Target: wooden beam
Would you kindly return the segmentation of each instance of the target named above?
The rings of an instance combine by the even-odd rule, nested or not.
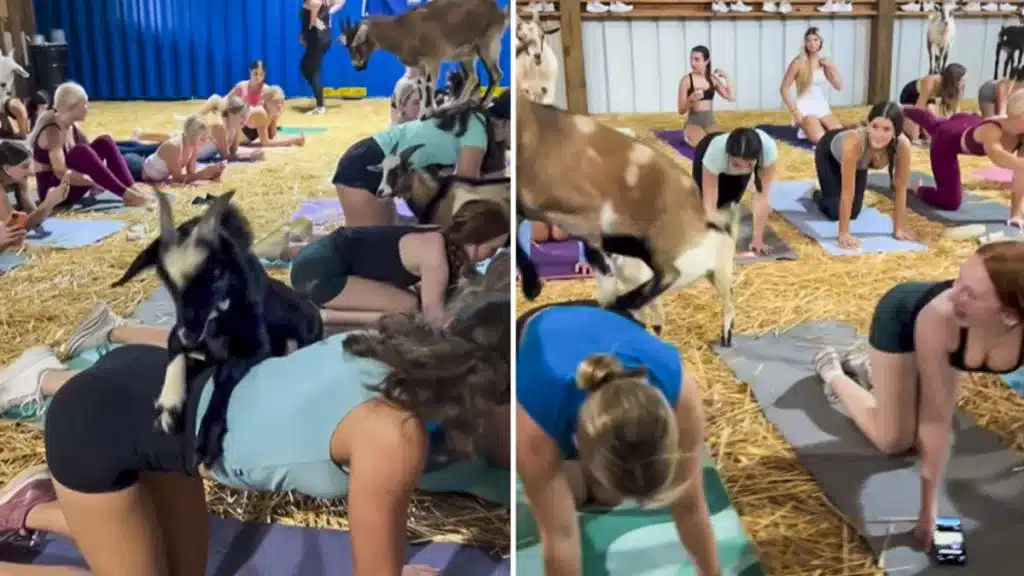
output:
[[[896,0],[878,0],[877,15],[873,18],[870,45],[868,77],[868,103],[872,104],[890,100],[892,78],[893,48],[894,25],[896,17]]]
[[[584,114],[588,112],[586,83],[583,52],[582,27],[582,4],[577,0],[560,0],[560,33],[562,44],[564,73],[567,108],[569,112]]]

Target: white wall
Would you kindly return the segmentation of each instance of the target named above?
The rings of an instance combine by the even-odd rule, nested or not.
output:
[[[960,18],[955,21],[956,32],[948,61],[963,64],[967,69],[965,99],[976,99],[978,89],[983,82],[993,78],[996,45],[999,29],[1008,24],[1016,24],[1016,18],[999,16],[988,18]],[[923,18],[897,18],[894,28],[891,97],[895,101],[903,87],[909,82],[918,79],[928,72],[927,33],[927,20]]]
[[[713,67],[722,69],[729,74],[737,89],[737,102],[732,104],[716,97],[714,104],[716,110],[751,110],[780,108],[782,104],[779,87],[790,60],[798,54],[804,33],[809,26],[819,26],[825,43],[823,54],[836,62],[845,82],[843,92],[829,91],[828,98],[834,107],[866,104],[867,90],[867,61],[870,49],[870,19],[862,19],[708,20],[584,20],[583,25],[583,47],[589,111],[593,113],[675,112],[679,80],[689,71],[689,51],[695,45],[707,45],[711,51]],[[556,34],[550,40],[561,58],[560,37]],[[564,81],[559,80],[560,105],[564,106]]]
[[[554,33],[546,35],[547,42],[553,50],[557,59],[559,73],[556,80],[555,94],[556,98],[555,105],[560,108],[567,109],[567,99],[565,86],[564,67],[564,59],[561,34],[559,31]],[[545,25],[550,26],[558,23],[558,20],[548,20]]]

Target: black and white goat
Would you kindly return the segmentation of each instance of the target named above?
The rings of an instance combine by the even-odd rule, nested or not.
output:
[[[614,281],[614,261],[605,257],[608,252],[641,259],[652,271],[652,277],[616,298],[613,282],[599,282],[598,298],[602,306],[621,311],[637,311],[668,290],[681,288],[705,277],[711,281],[723,302],[723,345],[730,346],[735,313],[732,291],[733,268],[739,225],[739,208],[735,205],[708,217],[692,177],[667,155],[588,116],[568,112],[531,101],[518,93],[516,100],[516,138],[517,212],[521,218],[548,223],[583,241],[586,258],[598,273]],[[517,261],[526,297],[533,300],[542,289],[535,266],[517,242]]]
[[[1019,25],[1008,25],[1001,28],[998,34],[996,45],[994,79],[1000,79],[1000,61],[1004,62],[1002,77],[1011,77],[1015,71],[1020,70],[1024,53],[1024,5],[1017,14]]]
[[[152,266],[173,299],[176,311],[175,324],[170,331],[167,344],[169,359],[164,385],[156,402],[157,418],[154,426],[168,434],[180,429],[182,411],[187,399],[190,360],[201,358],[205,366],[213,367],[213,392],[197,436],[197,454],[200,463],[208,467],[219,459],[226,427],[228,401],[234,388],[251,368],[269,357],[282,356],[320,340],[323,335],[323,326],[318,309],[286,285],[268,276],[258,259],[251,253],[252,235],[248,221],[231,203],[232,191],[219,196],[202,215],[175,227],[169,201],[162,192],[157,192],[160,214],[160,236],[141,252],[124,273],[112,286],[121,286]]]
[[[940,74],[947,64],[949,54],[955,34],[955,27],[954,12],[960,9],[955,1],[942,4],[939,10],[930,15],[927,27],[927,43],[929,58],[929,74]]]

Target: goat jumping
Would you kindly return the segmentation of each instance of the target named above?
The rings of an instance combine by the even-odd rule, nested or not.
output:
[[[929,69],[928,74],[940,74],[947,64],[949,54],[955,34],[955,22],[953,14],[959,9],[955,2],[949,2],[942,5],[938,11],[930,15],[927,27],[927,42],[929,58]]]

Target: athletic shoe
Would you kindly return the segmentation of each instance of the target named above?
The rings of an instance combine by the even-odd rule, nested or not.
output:
[[[841,365],[844,372],[865,388],[869,390],[872,389],[870,362],[870,358],[867,350],[860,346],[854,346],[845,352],[841,358]]]
[[[41,392],[42,376],[48,371],[65,369],[51,348],[46,346],[37,346],[27,350],[10,365],[0,373],[0,417],[20,420],[42,418],[44,403]]]
[[[831,347],[825,347],[818,352],[814,357],[814,363],[815,371],[822,380],[823,388],[826,397],[830,403],[836,403],[838,399],[833,390],[831,383],[834,378],[843,373],[840,357],[837,351]]]
[[[96,348],[110,344],[110,334],[114,329],[125,325],[125,321],[120,317],[112,312],[104,302],[98,302],[77,326],[63,347],[61,357],[66,360],[76,357],[86,350]]]
[[[311,241],[314,229],[313,222],[309,219],[303,217],[281,227],[252,246],[252,253],[260,259],[270,261],[281,260],[290,243],[304,244]]]
[[[32,533],[28,532],[25,527],[25,522],[30,511],[36,506],[57,500],[52,480],[46,465],[43,464],[26,469],[14,477],[0,492],[0,541],[6,540],[12,537],[31,537]]]

